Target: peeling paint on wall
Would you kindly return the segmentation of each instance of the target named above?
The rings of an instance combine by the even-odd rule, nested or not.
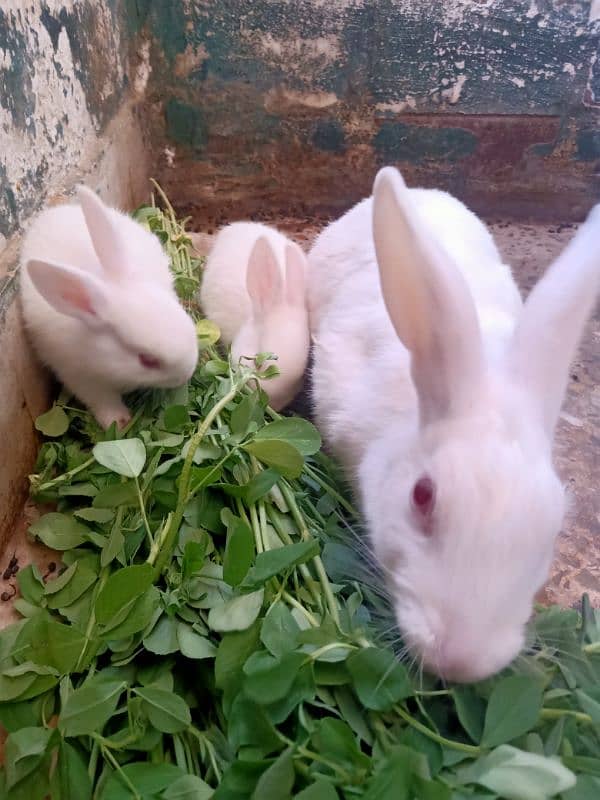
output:
[[[596,137],[600,99],[600,13],[598,0],[449,0],[432,8],[431,0],[299,0],[277,3],[267,0],[109,0],[101,4],[88,0],[4,0],[0,14],[0,194],[0,236],[12,234],[54,186],[83,159],[83,153],[115,115],[128,92],[138,102],[155,149],[155,173],[176,196],[192,192],[216,206],[227,196],[252,204],[299,202],[303,190],[308,202],[347,204],[367,189],[374,170],[387,159],[395,159],[415,182],[436,183],[477,197],[511,191],[559,197],[578,215],[600,189]]]
[[[289,191],[299,169],[308,195],[317,201],[347,204],[367,189],[374,170],[386,159],[394,158],[414,180],[438,183],[457,191],[495,194],[518,186],[522,201],[529,190],[535,212],[545,210],[538,197],[545,190],[579,215],[600,191],[600,180],[591,165],[594,147],[587,144],[588,131],[598,124],[597,110],[600,96],[600,19],[588,0],[452,0],[433,6],[429,0],[299,0],[283,3],[235,0],[130,0],[131,27],[150,43],[149,109],[162,109],[162,117],[151,111],[149,121],[158,152],[162,152],[166,135],[173,154],[160,160],[162,180],[177,195],[180,177],[192,182],[193,192],[215,206],[232,194],[250,204],[298,202],[300,189]],[[201,148],[173,130],[172,112],[174,99],[201,114],[204,128]],[[506,147],[507,124],[512,118],[517,131],[526,131],[527,149]],[[534,131],[548,131],[543,120],[552,120],[553,139],[529,140]],[[492,173],[485,171],[494,147],[505,156]],[[444,124],[444,117],[465,114],[467,126]],[[476,126],[473,120],[487,118],[490,124]]]
[[[180,101],[172,96],[167,103],[165,108],[166,130],[171,140],[189,147],[200,154],[207,143],[207,126],[201,110]]]
[[[426,161],[439,160],[454,162],[465,158],[473,153],[477,146],[477,137],[470,131],[460,128],[426,128],[422,126],[390,121],[383,123],[373,141],[373,145],[380,154],[383,162],[409,161],[415,163]]]
[[[46,192],[77,166],[84,151],[115,114],[121,101],[126,83],[126,44],[121,42],[115,2],[105,3],[46,0],[33,0],[26,5],[15,2],[4,3],[0,12],[0,133],[2,140],[0,151],[0,234],[11,235],[34,209],[38,207]]]

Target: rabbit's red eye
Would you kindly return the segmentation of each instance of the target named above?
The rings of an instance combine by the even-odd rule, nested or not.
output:
[[[422,475],[415,484],[412,491],[412,504],[414,509],[422,518],[427,519],[431,516],[435,503],[435,485],[432,480],[428,475]]]
[[[160,360],[152,356],[146,354],[140,353],[138,356],[140,364],[144,367],[150,369],[158,369],[162,366]]]

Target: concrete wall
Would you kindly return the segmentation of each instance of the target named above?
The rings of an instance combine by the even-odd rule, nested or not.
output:
[[[597,121],[600,108],[600,3],[577,0],[427,0],[295,0],[291,2],[228,0],[130,0],[127,4],[130,28],[143,44],[143,59],[152,70],[147,98],[157,165],[162,182],[177,196],[193,197],[206,214],[235,217],[236,211],[271,206],[308,208],[320,205],[340,207],[364,195],[378,166],[392,162],[402,165],[412,181],[448,187],[483,211],[580,218],[600,192],[600,132]]]
[[[70,193],[77,182],[83,180],[113,201],[129,208],[148,193],[146,149],[136,109],[138,77],[129,73],[129,40],[124,33],[122,0],[105,3],[86,1],[31,0],[27,3],[3,0],[0,10],[0,455],[0,548],[22,506],[28,487],[27,480],[38,446],[32,420],[48,406],[49,378],[35,361],[23,333],[17,300],[18,237],[31,215],[46,202],[53,202]]]

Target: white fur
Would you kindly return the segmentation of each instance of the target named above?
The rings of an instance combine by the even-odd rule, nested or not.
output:
[[[360,495],[375,552],[386,575],[399,624],[410,650],[425,666],[451,680],[478,680],[506,666],[520,651],[535,595],[546,579],[565,508],[564,491],[551,463],[552,437],[574,351],[597,294],[600,277],[600,206],[594,211],[573,242],[523,304],[508,267],[503,264],[488,229],[458,200],[439,190],[407,189],[398,171],[386,167],[376,179],[373,195],[323,231],[309,255],[309,304],[314,344],[313,396],[317,420],[328,444],[349,470]],[[409,502],[414,483],[425,473],[433,479],[437,492],[430,534]]]
[[[220,231],[209,255],[203,276],[200,299],[205,314],[219,326],[224,344],[231,344],[232,358],[251,357],[261,352],[271,352],[278,356],[277,364],[280,374],[261,383],[273,408],[279,409],[288,404],[299,390],[307,363],[310,343],[308,321],[305,299],[305,281],[306,259],[299,247],[273,228],[258,223],[238,222],[227,226]]]
[[[189,381],[197,362],[198,346],[194,324],[180,304],[175,293],[167,257],[157,238],[125,214],[104,205],[90,189],[78,187],[79,205],[62,205],[44,210],[34,221],[24,239],[21,255],[21,296],[24,319],[36,351],[67,388],[89,408],[101,425],[107,427],[114,421],[123,426],[131,416],[121,399],[121,394],[140,387],[175,387]],[[139,354],[159,359],[160,367],[143,367]]]

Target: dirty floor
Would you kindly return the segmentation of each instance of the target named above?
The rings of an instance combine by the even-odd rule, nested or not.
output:
[[[567,395],[557,432],[555,448],[555,462],[559,473],[569,490],[571,507],[557,545],[557,551],[551,575],[543,597],[544,602],[571,605],[577,604],[584,592],[588,592],[593,605],[600,608],[600,310],[598,306],[587,327],[572,369]],[[574,234],[575,226],[518,225],[500,223],[492,225],[493,234],[506,261],[513,267],[514,275],[522,290],[526,293]]]
[[[578,604],[583,592],[588,592],[593,605],[600,606],[600,315],[598,309],[587,329],[577,358],[572,368],[569,389],[558,431],[555,451],[557,468],[572,497],[571,509],[560,537],[551,576],[541,598],[545,602],[569,606]],[[491,227],[506,261],[513,266],[515,277],[526,293],[574,233],[575,228],[571,226],[518,225],[513,223],[495,222]],[[14,553],[22,566],[33,559],[45,575],[57,560],[56,555],[39,545],[33,546],[27,541],[26,528],[37,510],[28,506],[13,538],[0,561],[0,629],[16,617],[11,602],[15,580],[2,578],[4,571]],[[266,219],[307,248],[325,223],[324,219],[308,222],[295,218]],[[210,246],[213,230],[206,224],[196,226],[211,233],[194,235],[195,244],[200,253],[206,253]]]

